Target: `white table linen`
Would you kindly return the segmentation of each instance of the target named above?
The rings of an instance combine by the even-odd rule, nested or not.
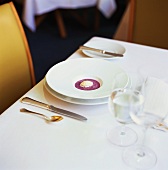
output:
[[[85,7],[89,7],[96,6],[97,2],[98,4],[97,6],[104,16],[108,18],[109,17],[113,14],[117,7],[115,0],[81,0],[83,1],[75,0],[24,0],[23,15],[22,17],[23,21],[28,28],[32,31],[34,31],[36,30],[35,19],[35,15],[39,15],[58,9],[75,9]]]
[[[0,116],[0,169],[5,170],[56,170],[112,170],[132,170],[122,161],[122,153],[124,149],[113,145],[107,140],[106,133],[109,128],[118,126],[119,125],[109,111],[107,104],[92,106],[87,106],[72,104],[57,99],[48,93],[43,86],[43,80],[37,84],[37,85],[24,95],[25,96],[31,97],[40,101],[49,103],[61,108],[76,112],[88,118],[88,122],[82,122],[66,117],[60,122],[48,124],[43,120],[33,115],[22,113],[18,110],[23,107],[49,115],[54,115],[50,112],[33,106],[23,104],[18,100]],[[90,41],[115,42],[116,42],[122,45],[127,49],[123,59],[113,59],[109,61],[118,64],[126,70],[136,72],[138,67],[143,67],[150,65],[152,69],[157,70],[162,75],[168,78],[168,71],[167,67],[168,59],[168,50],[167,50],[134,44],[97,37],[93,37]],[[168,160],[167,156],[168,150],[168,134],[157,130],[148,129],[145,144],[154,150],[158,159],[157,163],[153,170],[167,170],[168,164]],[[129,124],[128,126],[134,129],[138,135],[138,143],[141,143],[143,136],[142,128],[134,124]],[[69,59],[86,57],[81,51],[77,50]]]

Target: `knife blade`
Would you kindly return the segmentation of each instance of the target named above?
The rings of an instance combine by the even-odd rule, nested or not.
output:
[[[80,46],[79,49],[82,50],[87,50],[97,52],[103,54],[112,55],[110,56],[119,57],[123,57],[123,54],[115,53],[103,50],[90,47],[84,46]]]
[[[41,102],[28,97],[25,97],[21,99],[21,101],[22,103],[31,105],[35,106],[51,111],[61,115],[65,116],[79,120],[84,121],[88,120],[87,119],[86,117],[80,115],[73,112],[68,111],[60,108],[55,107],[55,106],[44,103]]]

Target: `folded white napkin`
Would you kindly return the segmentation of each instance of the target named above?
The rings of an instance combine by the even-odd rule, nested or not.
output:
[[[147,84],[146,89],[146,93],[145,98],[146,96],[145,102],[144,111],[155,114],[163,118],[165,118],[165,122],[167,122],[168,124],[168,115],[167,117],[168,111],[168,84],[161,80],[157,78],[153,77],[149,77],[146,83]]]

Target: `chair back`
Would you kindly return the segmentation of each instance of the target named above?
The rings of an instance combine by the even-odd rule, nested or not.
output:
[[[123,16],[116,32],[113,38],[119,40],[123,40],[136,43],[168,49],[168,33],[167,35],[168,27],[167,17],[168,15],[168,9],[167,11],[168,1],[166,0],[159,1],[157,0],[128,0],[128,5]]]
[[[21,23],[13,2],[9,2],[11,3],[7,3],[0,6],[0,114],[5,110],[24,94],[35,85],[35,78],[33,65],[31,56],[27,40]]]

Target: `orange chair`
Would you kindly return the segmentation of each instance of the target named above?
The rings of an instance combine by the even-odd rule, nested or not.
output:
[[[166,0],[159,1],[157,0],[128,0],[128,5],[123,16],[116,32],[113,38],[118,40],[122,40],[136,43],[141,44],[158,47],[168,49],[168,33],[167,35],[168,27],[167,17],[168,15],[168,9],[167,11],[168,1]]]
[[[11,3],[7,3],[0,6],[0,40],[1,38],[0,45],[0,114],[5,110],[24,94],[36,84],[35,80],[34,69],[30,52],[26,37],[22,26],[14,5],[13,2],[9,2]]]

